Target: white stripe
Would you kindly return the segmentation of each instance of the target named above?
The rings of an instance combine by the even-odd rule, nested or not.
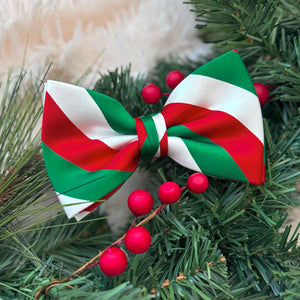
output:
[[[194,160],[188,149],[182,139],[177,137],[168,137],[168,143],[169,147],[168,156],[181,165],[185,167],[198,172],[202,172],[201,170]]]
[[[63,207],[66,214],[69,219],[73,217],[75,217],[77,221],[81,220],[85,216],[91,212],[85,212],[79,213],[84,209],[85,209],[91,205],[95,203],[94,202],[83,200],[78,199],[61,194],[56,193]]]
[[[165,120],[162,114],[160,113],[157,114],[153,116],[152,117],[153,120],[155,125],[159,140],[160,141],[161,141],[166,131],[166,125]]]
[[[191,74],[178,85],[173,91],[169,97],[165,105],[172,103],[185,103],[217,111],[222,111],[229,114],[237,119],[253,133],[262,143],[264,142],[263,133],[263,123],[261,113],[261,108],[257,96],[250,92],[244,89],[229,83],[206,76]]]
[[[162,114],[161,113],[155,114],[157,115],[152,116],[153,121],[155,125],[159,140],[159,142],[161,141],[166,132],[166,125],[165,120]],[[160,157],[160,145],[154,157]]]
[[[125,145],[137,139],[137,135],[124,135],[114,131],[106,120],[102,112],[88,92],[83,88],[69,84],[51,80],[46,83],[46,89],[52,98],[67,117],[81,132],[91,139],[97,139],[102,141],[110,147],[114,149],[120,149]]]

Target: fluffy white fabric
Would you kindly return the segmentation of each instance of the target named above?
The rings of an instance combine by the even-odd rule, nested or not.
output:
[[[133,74],[140,72],[146,72],[151,69],[157,60],[172,53],[181,56],[192,56],[207,53],[209,46],[202,43],[195,28],[195,16],[190,10],[191,6],[183,3],[179,0],[92,0],[2,0],[0,14],[0,43],[1,47],[0,58],[0,80],[4,79],[10,71],[16,75],[22,66],[33,75],[33,80],[37,80],[49,64],[53,63],[47,78],[58,78],[62,81],[74,83],[87,71],[87,75],[81,84],[87,87],[91,87],[97,78],[95,72],[103,72],[131,63]]]

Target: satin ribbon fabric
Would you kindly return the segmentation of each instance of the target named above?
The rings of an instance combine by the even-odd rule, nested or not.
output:
[[[251,80],[238,53],[230,51],[198,69],[184,79],[171,93],[161,112],[133,119],[118,101],[97,92],[61,82],[49,81],[45,85],[44,108],[42,131],[42,146],[45,163],[52,184],[69,218],[75,217],[78,221],[100,204],[99,200],[108,198],[130,177],[137,167],[140,158],[168,156],[181,165],[195,171],[217,177],[257,184],[264,182],[264,147],[263,126],[260,105]]]

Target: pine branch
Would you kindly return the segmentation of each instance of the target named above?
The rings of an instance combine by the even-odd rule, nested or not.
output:
[[[209,22],[206,27],[207,37],[215,43],[218,52],[224,52],[228,49],[237,48],[243,57],[254,80],[272,85],[271,98],[263,108],[266,150],[266,184],[256,186],[210,178],[210,188],[202,196],[185,192],[180,202],[165,209],[147,225],[152,237],[152,245],[146,253],[139,255],[128,254],[128,269],[114,280],[102,274],[98,268],[89,269],[70,281],[51,289],[48,298],[69,299],[73,297],[92,299],[97,297],[122,296],[126,299],[148,296],[152,289],[156,290],[155,297],[165,299],[246,299],[279,298],[296,299],[299,293],[300,255],[297,245],[298,235],[288,227],[280,231],[287,216],[287,209],[296,205],[298,200],[295,196],[295,183],[299,178],[299,132],[300,118],[297,104],[300,92],[299,71],[299,1],[235,1],[193,0],[200,19]],[[113,239],[104,221],[94,213],[84,221],[74,224],[63,216],[24,228],[16,227],[16,218],[26,214],[26,205],[42,200],[50,186],[35,145],[27,147],[31,130],[26,125],[31,119],[9,101],[18,94],[17,86],[11,94],[7,88],[5,106],[1,106],[0,130],[7,152],[12,159],[7,160],[1,151],[0,165],[7,171],[1,173],[0,196],[6,197],[0,209],[0,240],[3,245],[0,257],[0,295],[12,299],[24,299],[32,297],[41,287],[51,285],[51,278],[63,279],[112,243]],[[168,91],[164,83],[166,73],[178,66],[186,75],[204,62],[200,60],[195,62],[162,61],[149,78],[131,78],[129,69],[116,70],[107,74],[102,74],[96,89],[118,99],[134,117],[160,111],[165,99],[151,107],[142,101],[140,91],[146,83],[157,83],[163,92]],[[161,177],[157,170],[163,173],[167,180],[174,180],[183,186],[191,172],[166,159],[153,162],[147,161],[143,163],[151,171],[153,182],[161,183]],[[21,132],[17,142],[12,138],[16,132]],[[180,272],[186,279],[176,280]],[[160,201],[154,193],[156,206]],[[166,280],[170,280],[168,286],[162,286]],[[28,128],[24,132],[15,129]],[[27,94],[32,96],[33,88]],[[20,147],[24,139],[24,148]]]

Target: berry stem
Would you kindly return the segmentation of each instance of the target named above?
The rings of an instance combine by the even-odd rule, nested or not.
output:
[[[185,190],[187,187],[188,186],[185,186],[181,188],[181,191]]]
[[[161,204],[158,208],[159,209],[156,209],[155,213],[156,215],[163,209],[165,204]]]
[[[135,223],[137,219],[137,217],[135,217],[130,227],[130,230],[132,228]]]
[[[172,93],[162,93],[163,96],[167,96],[171,94]]]
[[[96,263],[89,265],[86,269],[92,268],[93,267],[100,264],[98,263],[100,262],[96,262]]]
[[[112,247],[123,243],[123,240],[118,240],[116,241],[112,244],[111,245],[109,248],[111,248]]]

